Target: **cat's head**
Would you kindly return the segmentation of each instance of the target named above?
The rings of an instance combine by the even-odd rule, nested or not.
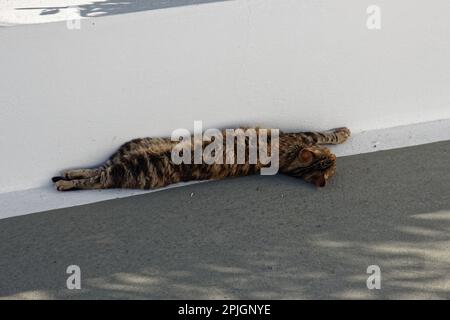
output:
[[[308,182],[315,184],[318,187],[324,187],[326,184],[328,179],[332,177],[335,173],[336,167],[336,157],[328,148],[319,146],[311,146],[300,149],[288,167],[287,170],[290,175],[301,178]]]

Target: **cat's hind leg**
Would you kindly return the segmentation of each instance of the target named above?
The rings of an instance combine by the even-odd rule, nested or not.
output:
[[[96,176],[88,178],[82,179],[64,180],[62,179],[55,182],[56,189],[59,191],[67,191],[83,189],[104,189],[108,187],[103,183],[102,182],[101,175],[96,175]]]
[[[308,132],[302,133],[307,136],[314,141],[314,143],[319,145],[326,144],[330,144],[334,145],[343,143],[350,137],[351,133],[349,129],[345,127],[337,128],[325,131],[319,132]]]
[[[70,169],[62,172],[61,176],[56,176],[52,178],[52,181],[55,182],[62,180],[84,179],[97,176],[97,175],[101,174],[101,172],[110,166],[113,162],[109,160],[99,167],[95,168]]]
[[[143,188],[142,184],[138,186],[132,178],[130,182],[130,176],[127,172],[127,170],[123,164],[116,164],[106,168],[100,167],[97,175],[91,177],[79,179],[74,179],[70,180],[62,179],[55,181],[55,185],[58,191],[65,191],[83,189],[97,189],[120,188]]]
[[[97,168],[93,169],[75,169],[67,170],[62,173],[61,177],[54,177],[53,179],[54,183],[56,178],[57,181],[63,179],[63,180],[84,179],[92,177],[99,175],[102,169],[100,168]]]

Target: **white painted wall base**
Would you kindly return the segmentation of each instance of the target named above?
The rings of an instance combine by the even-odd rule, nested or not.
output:
[[[59,192],[55,190],[49,180],[47,185],[43,187],[20,191],[5,193],[0,193],[0,219],[48,210],[68,207],[135,195],[153,192],[159,192],[171,188],[183,186],[199,182],[182,183],[164,188],[149,191],[113,189],[109,190],[93,190],[66,192]],[[450,119],[391,128],[366,131],[352,135],[348,142],[342,145],[330,147],[337,156],[344,156],[379,151],[440,141],[450,140]],[[189,197],[188,190],[186,196]]]

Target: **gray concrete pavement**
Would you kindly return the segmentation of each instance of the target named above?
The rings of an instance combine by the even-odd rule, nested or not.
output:
[[[450,298],[450,141],[409,148],[339,158],[337,175],[328,187],[319,190],[296,179],[282,176],[254,176],[200,184],[122,199],[0,220],[0,298],[170,298],[228,298],[267,299],[380,298],[396,299],[411,298]],[[73,264],[81,266],[82,290],[66,290],[66,267]],[[378,265],[381,269],[381,290],[368,290],[366,285],[368,265]]]

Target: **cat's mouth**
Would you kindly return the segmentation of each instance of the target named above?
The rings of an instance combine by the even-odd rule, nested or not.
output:
[[[321,188],[326,186],[328,179],[335,175],[336,166],[335,157],[331,157],[319,161],[309,168],[309,175],[308,173],[303,176],[304,180],[317,186]]]

